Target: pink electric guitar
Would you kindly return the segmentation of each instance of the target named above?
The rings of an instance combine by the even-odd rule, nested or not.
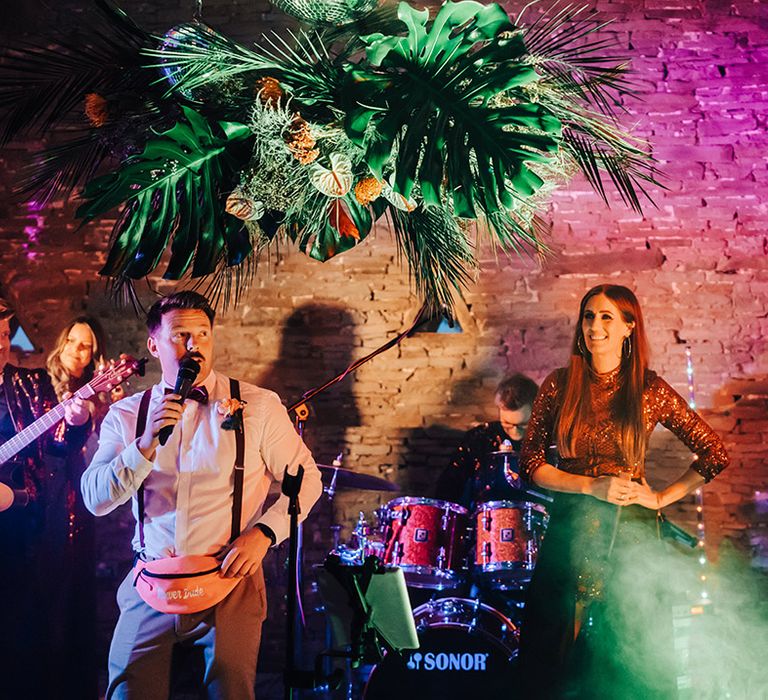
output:
[[[66,405],[72,402],[75,398],[88,399],[101,392],[109,392],[134,374],[138,374],[143,376],[146,359],[137,360],[127,355],[123,355],[115,364],[110,364],[87,384],[76,391],[73,396],[57,405],[31,424],[19,432],[12,438],[0,446],[0,466],[10,460],[28,445],[59,423],[64,417]]]

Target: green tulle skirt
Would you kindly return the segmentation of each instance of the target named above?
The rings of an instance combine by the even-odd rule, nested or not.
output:
[[[551,508],[550,520],[527,596],[521,635],[519,669],[528,697],[547,698],[665,699],[677,697],[676,682],[678,661],[673,644],[673,612],[675,605],[689,598],[696,578],[691,575],[691,559],[661,542],[655,513],[639,506],[623,507],[617,519],[618,507],[588,497],[558,494]],[[573,635],[578,616],[580,626],[578,636]]]

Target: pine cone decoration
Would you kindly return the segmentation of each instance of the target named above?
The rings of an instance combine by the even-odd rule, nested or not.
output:
[[[383,189],[383,183],[373,177],[366,177],[356,183],[354,190],[355,197],[360,205],[367,206],[373,201],[379,197]]]
[[[316,139],[312,136],[309,125],[299,114],[293,120],[284,138],[286,145],[296,159],[303,165],[307,165],[313,162],[319,155],[319,149],[315,149]]]
[[[256,80],[254,89],[259,99],[264,106],[269,106],[276,107],[279,103],[285,92],[281,88],[279,81],[274,78],[268,77],[262,77]]]
[[[108,111],[108,104],[106,99],[97,93],[89,93],[85,95],[84,112],[88,120],[93,127],[100,128],[107,122],[109,116]]]

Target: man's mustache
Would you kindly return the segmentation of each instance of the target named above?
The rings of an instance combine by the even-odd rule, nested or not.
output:
[[[205,361],[205,357],[199,352],[188,352],[180,359],[187,359],[187,358],[196,360],[200,360]]]

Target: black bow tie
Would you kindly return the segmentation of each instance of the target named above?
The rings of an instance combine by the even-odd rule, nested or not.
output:
[[[205,386],[196,386],[191,389],[187,397],[190,400],[196,401],[202,404],[208,404],[208,392]],[[174,390],[170,388],[165,388],[165,394],[174,393]]]

